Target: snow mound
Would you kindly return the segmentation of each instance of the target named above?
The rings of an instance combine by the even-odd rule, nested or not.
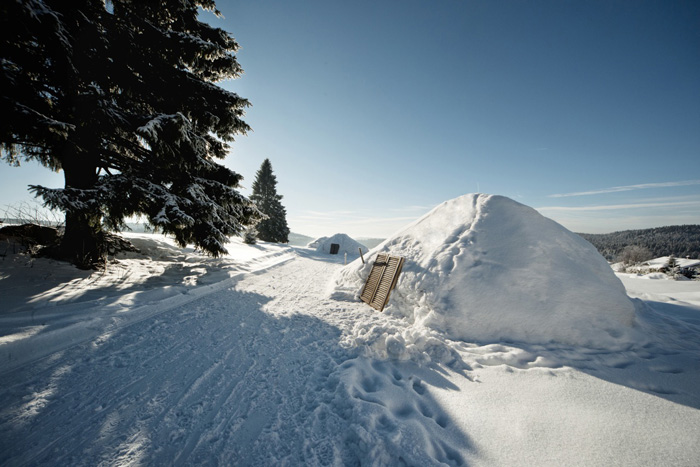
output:
[[[307,245],[308,247],[327,254],[330,254],[331,246],[333,244],[339,244],[339,249],[338,254],[343,256],[346,252],[350,256],[359,257],[359,249],[361,248],[363,253],[367,253],[369,249],[364,245],[356,241],[344,233],[338,233],[330,237],[322,237],[315,240]]]
[[[590,243],[529,207],[502,196],[479,194],[468,194],[442,204],[371,251],[366,265],[357,260],[341,270],[336,277],[333,293],[338,296],[351,290],[358,296],[378,252],[386,252],[406,258],[402,274],[385,312],[402,315],[414,325],[438,331],[450,339],[474,341],[510,341],[532,343],[558,343],[610,348],[627,345],[632,338],[635,309],[622,284],[605,260]]]

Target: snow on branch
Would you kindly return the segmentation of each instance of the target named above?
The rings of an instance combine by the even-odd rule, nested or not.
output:
[[[181,111],[174,114],[161,114],[152,118],[145,124],[136,129],[136,134],[145,140],[147,144],[151,149],[157,147],[180,146],[184,143],[192,143],[191,139],[192,131],[192,123]]]
[[[68,35],[57,13],[49,7],[43,1],[31,0],[17,0],[15,1],[28,11],[30,17],[40,23],[43,23],[42,28],[54,28],[61,43],[68,49],[70,48],[70,42],[68,38]],[[48,24],[43,22],[48,19]]]
[[[47,126],[49,130],[66,138],[69,132],[75,130],[75,125],[59,121],[45,115],[31,108],[17,102],[18,111],[32,117],[36,121]]]
[[[70,213],[75,213],[92,211],[99,208],[100,204],[99,194],[99,190],[95,189],[81,189],[73,188],[53,189],[34,185],[30,185],[30,191],[43,199],[43,205],[51,209],[58,209]]]

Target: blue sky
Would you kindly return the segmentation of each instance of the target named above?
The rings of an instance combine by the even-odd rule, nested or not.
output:
[[[504,195],[535,208],[576,232],[602,232],[676,224],[700,223],[700,1],[472,1],[466,0],[282,1],[218,1],[224,19],[204,18],[232,33],[243,47],[237,56],[245,71],[242,78],[222,85],[253,102],[245,118],[255,131],[238,139],[224,164],[243,175],[246,195],[262,160],[270,158],[292,231],[318,237],[344,231],[352,236],[387,236],[441,202],[466,193],[479,192]],[[27,183],[61,186],[61,177],[27,163],[20,169],[0,165],[0,195],[9,203],[28,198]]]

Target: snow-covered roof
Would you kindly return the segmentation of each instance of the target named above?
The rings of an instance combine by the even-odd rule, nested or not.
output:
[[[445,202],[371,251],[366,264],[352,263],[341,271],[336,280],[336,290],[360,289],[378,252],[406,257],[403,273],[385,311],[405,315],[412,323],[430,327],[455,339],[477,341],[495,341],[499,340],[544,343],[553,341],[571,344],[606,346],[620,343],[631,329],[634,316],[634,307],[621,283],[605,260],[591,244],[531,208],[501,196],[470,194]]]

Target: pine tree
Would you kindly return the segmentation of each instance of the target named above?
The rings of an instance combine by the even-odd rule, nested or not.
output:
[[[268,217],[257,224],[258,238],[264,241],[282,243],[288,243],[288,238],[290,231],[286,218],[286,210],[281,203],[282,196],[277,194],[276,186],[277,180],[272,170],[272,166],[269,159],[265,159],[256,174],[255,182],[253,182],[251,199],[262,213]]]
[[[678,263],[674,255],[670,255],[666,265],[666,271],[667,275],[669,275],[673,277],[677,277],[678,276],[680,272],[680,268],[678,267]]]
[[[255,245],[257,242],[258,231],[257,231],[256,227],[252,226],[246,229],[243,234],[243,242],[246,244],[251,245]]]
[[[677,261],[674,255],[670,255],[668,260],[667,263],[667,267],[670,268],[675,268],[677,265]]]
[[[5,0],[0,7],[0,113],[6,123],[0,129],[3,159],[18,166],[21,160],[36,160],[52,170],[63,170],[66,187],[57,190],[33,185],[31,189],[49,206],[66,212],[66,227],[59,254],[83,266],[91,266],[104,255],[104,231],[124,229],[126,217],[141,214],[183,246],[190,243],[213,255],[224,254],[228,236],[238,235],[262,216],[253,203],[236,191],[243,177],[214,161],[225,157],[235,136],[250,130],[242,118],[249,101],[214,84],[221,81],[238,77],[242,71],[234,55],[239,45],[228,33],[198,20],[199,7],[218,14],[213,0],[152,0],[148,1],[104,0]]]

